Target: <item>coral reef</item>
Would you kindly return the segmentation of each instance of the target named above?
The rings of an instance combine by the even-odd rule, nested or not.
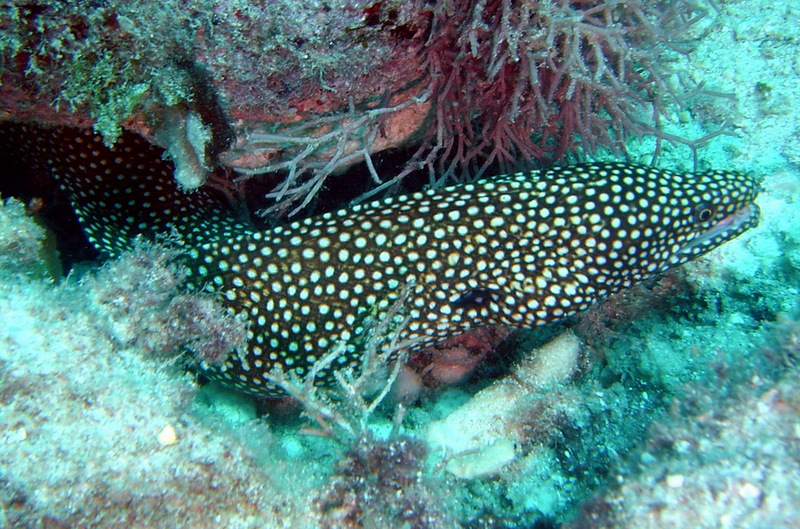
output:
[[[55,280],[61,277],[62,272],[58,254],[56,250],[53,235],[43,226],[35,222],[30,218],[27,208],[19,201],[15,199],[9,199],[4,202],[0,196],[0,225],[3,229],[0,233],[0,273],[8,277],[13,277],[19,274],[28,279],[46,279]]]
[[[215,436],[203,422],[185,412],[195,387],[178,369],[153,360],[144,347],[117,332],[121,328],[130,329],[148,321],[140,312],[125,323],[125,313],[111,313],[106,295],[113,291],[112,283],[129,280],[137,274],[118,267],[81,286],[68,279],[58,286],[38,279],[21,280],[4,274],[0,290],[0,311],[3,323],[0,336],[0,526],[9,528],[54,527],[217,527],[216,519],[205,514],[209,509],[242,527],[260,527],[306,509],[302,504],[294,504],[257,467],[242,447],[223,436]],[[7,217],[14,213],[14,204],[4,206],[0,232],[17,234],[20,247],[41,244],[33,219],[18,217],[10,224]],[[153,262],[150,299],[156,289],[167,287],[163,295],[170,295],[170,271]],[[271,436],[264,427],[250,427],[267,444]],[[98,321],[105,316],[112,316],[117,324],[110,328]],[[22,259],[17,263],[20,273],[32,266]]]
[[[754,378],[751,388],[725,407],[707,400],[705,407],[690,413],[682,406],[681,413],[655,427],[643,449],[639,454],[639,468],[618,470],[620,485],[586,505],[580,517],[566,526],[577,528],[678,528],[682,527],[713,528],[723,527],[788,529],[800,525],[800,515],[795,507],[800,501],[797,484],[800,479],[799,431],[796,418],[800,412],[800,372],[796,367],[774,386]]]
[[[571,2],[536,0],[514,3],[509,0],[451,0],[433,6],[428,37],[420,53],[418,81],[422,88],[365,112],[351,106],[348,113],[319,118],[283,130],[281,134],[252,133],[238,149],[249,154],[232,163],[254,165],[240,170],[249,175],[284,169],[289,173],[272,197],[277,200],[301,201],[292,213],[306,205],[332,172],[363,158],[375,183],[380,184],[375,192],[400,183],[412,170],[427,169],[430,186],[481,176],[490,166],[507,169],[560,159],[568,154],[588,155],[603,147],[624,153],[625,140],[631,135],[649,135],[689,145],[693,150],[714,134],[692,141],[662,132],[659,125],[669,106],[685,107],[691,98],[704,92],[701,85],[690,95],[669,79],[663,56],[668,51],[688,54],[688,29],[707,12],[694,3],[681,1],[654,5],[638,1],[610,2],[599,1]],[[370,154],[387,146],[377,139],[400,127],[421,143],[402,171],[387,180],[375,171]],[[411,103],[429,113],[428,131],[413,136],[414,126],[398,125],[397,113],[408,111]],[[418,114],[408,116],[419,127]],[[395,118],[393,126],[382,120]],[[309,172],[312,179],[299,178]]]
[[[39,210],[37,200],[7,201],[0,209],[0,526],[9,528],[58,527],[448,527],[458,528],[773,527],[781,529],[798,526],[798,431],[800,335],[800,220],[797,127],[800,75],[795,3],[762,0],[714,1],[719,25],[705,35],[692,63],[718,90],[737,94],[737,100],[699,101],[675,115],[665,136],[697,137],[728,120],[737,136],[721,136],[698,157],[700,165],[731,166],[763,175],[762,221],[752,233],[684,269],[612,299],[574,327],[578,355],[549,353],[539,333],[513,335],[500,358],[486,334],[419,357],[417,366],[440,375],[462,374],[478,356],[500,365],[491,381],[474,377],[418,395],[416,404],[395,404],[387,383],[404,376],[399,363],[373,356],[376,363],[348,373],[333,393],[319,394],[302,380],[288,380],[305,406],[307,418],[297,418],[296,409],[254,402],[210,384],[200,387],[178,362],[175,346],[207,343],[210,355],[236,345],[236,333],[206,326],[221,321],[211,298],[187,297],[178,287],[183,271],[169,260],[170,249],[145,247],[85,277],[59,277],[48,233],[27,214]],[[197,109],[181,99],[194,90],[185,68],[162,60],[169,38],[200,49],[220,103],[234,124],[243,116],[231,111],[237,72],[258,66],[265,68],[241,99],[255,104],[265,96],[297,129],[284,122],[253,133],[276,134],[275,145],[292,137],[315,138],[305,123],[337,128],[336,115],[363,120],[353,132],[353,153],[365,155],[363,130],[378,131],[390,121],[381,111],[404,103],[422,113],[407,121],[409,135],[438,107],[438,99],[390,74],[393,44],[405,39],[407,64],[417,64],[424,44],[412,2],[355,2],[348,25],[331,26],[313,3],[289,26],[284,2],[217,2],[209,19],[196,1],[196,20],[172,3],[150,4],[161,17],[132,14],[118,1],[67,3],[42,0],[6,3],[0,20],[4,116],[89,123],[90,114],[111,136],[130,108],[172,106],[177,125]],[[469,36],[451,43],[465,52],[459,65],[488,73],[478,85],[502,96],[490,81],[516,71],[510,52],[529,45],[504,38],[478,42],[491,53],[472,56]],[[429,5],[429,21],[484,34],[506,23],[515,28],[518,3],[486,0],[487,17],[446,20],[448,1]],[[320,70],[315,64],[342,59],[331,51],[352,35],[351,52],[368,55],[377,41],[387,43],[373,79],[359,77],[373,97],[363,106],[346,80],[361,66],[351,55]],[[417,160],[456,175],[464,165],[479,171],[486,156],[504,156],[487,142],[470,162],[454,139],[454,164],[438,168],[440,158],[421,151]],[[55,74],[74,57],[78,82],[64,90],[84,111],[55,113],[49,106],[66,80]],[[471,471],[465,453],[452,446],[476,447],[497,457],[487,471],[454,475],[455,460]],[[207,137],[193,138],[183,129],[187,157],[201,168],[215,149]],[[132,64],[110,62],[103,42],[130,47]],[[624,146],[636,160],[651,156],[654,140],[630,140]],[[667,166],[686,169],[692,158],[665,146],[661,156]],[[265,164],[292,160],[310,144],[283,146]],[[552,14],[601,2],[552,2]],[[225,55],[225,37],[250,47],[237,56]],[[267,11],[275,16],[259,38],[255,22]],[[285,85],[271,67],[290,64]],[[211,34],[222,35],[219,49],[209,49]],[[477,125],[491,113],[470,122],[474,132],[490,133]],[[415,138],[435,150],[439,138]],[[471,94],[443,92],[446,102]],[[487,65],[505,64],[492,78]],[[285,39],[290,30],[304,35],[300,40]],[[20,177],[4,168],[6,181]]]
[[[337,1],[323,6],[312,3],[203,0],[199,2],[108,2],[85,4],[44,0],[6,4],[0,26],[0,61],[4,91],[0,97],[1,117],[86,126],[88,120],[112,144],[123,126],[134,128],[161,142],[176,163],[177,178],[189,189],[199,186],[216,163],[235,168],[249,175],[285,171],[269,195],[279,211],[297,211],[311,202],[329,176],[363,160],[372,178],[373,193],[396,187],[411,172],[423,167],[434,185],[477,176],[490,167],[510,167],[595,152],[601,145],[622,153],[628,135],[654,134],[671,141],[683,141],[660,130],[660,123],[674,107],[685,108],[702,87],[688,94],[671,77],[666,57],[688,53],[693,25],[709,11],[690,1],[661,2],[585,0],[576,3],[559,0],[449,0],[431,5],[422,1]],[[376,152],[409,144],[418,149],[398,172],[379,176],[372,158]]]
[[[134,250],[123,254],[118,260],[83,278],[82,283],[91,293],[93,304],[97,308],[98,321],[107,321],[109,332],[123,346],[134,345],[142,351],[162,354],[177,354],[184,348],[190,349],[200,362],[217,363],[244,343],[246,336],[246,326],[244,322],[226,313],[224,308],[209,294],[188,294],[181,291],[188,272],[176,263],[178,250],[150,243],[138,242]]]
[[[331,529],[370,528],[374,529],[405,527],[412,529],[435,529],[453,526],[454,522],[441,500],[443,484],[431,483],[432,478],[423,474],[423,465],[425,458],[425,447],[418,439],[400,438],[389,441],[367,438],[363,438],[351,446],[339,462],[324,495],[317,500],[316,506],[322,514],[322,527]]]
[[[178,365],[163,356],[178,345],[229,344],[231,322],[217,309],[206,314],[206,321],[191,322],[199,311],[210,307],[208,299],[176,291],[183,270],[171,262],[175,252],[161,246],[141,245],[79,282],[67,278],[59,287],[21,272],[40,265],[19,259],[15,274],[5,276],[0,284],[0,308],[6,325],[0,332],[0,526],[16,528],[47,526],[82,527],[212,527],[221,521],[239,527],[399,527],[448,527],[449,513],[433,478],[422,475],[425,447],[417,440],[394,437],[388,441],[371,436],[365,424],[389,389],[385,388],[375,400],[364,401],[378,382],[386,386],[378,357],[369,357],[374,365],[356,375],[339,378],[353,400],[336,416],[349,424],[348,434],[340,437],[348,450],[327,456],[342,459],[330,476],[303,463],[304,473],[288,472],[287,452],[264,425],[237,418],[226,423],[206,417],[209,412],[189,411],[197,389]],[[30,248],[33,257],[42,243],[41,229],[12,202],[0,214],[2,240],[13,247]],[[205,390],[199,407],[229,408],[228,413],[247,417],[243,404]],[[335,406],[328,397],[313,407]],[[189,321],[175,322],[188,315]]]

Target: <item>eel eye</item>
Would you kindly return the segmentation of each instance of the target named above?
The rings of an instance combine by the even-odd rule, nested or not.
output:
[[[713,217],[714,213],[713,208],[704,204],[700,204],[695,211],[695,218],[697,221],[704,222],[709,220]]]

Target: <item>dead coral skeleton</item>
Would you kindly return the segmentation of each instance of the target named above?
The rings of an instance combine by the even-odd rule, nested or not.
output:
[[[255,159],[263,159],[264,163],[254,168],[241,168],[236,170],[245,175],[253,175],[283,171],[287,171],[287,175],[279,186],[266,196],[277,203],[266,212],[282,212],[299,201],[300,203],[291,210],[290,215],[297,213],[311,201],[321,188],[328,176],[359,162],[365,162],[374,183],[382,188],[398,182],[404,175],[398,175],[386,182],[377,173],[372,160],[371,153],[386,118],[415,106],[427,103],[431,97],[430,89],[397,105],[358,110],[351,99],[348,112],[311,119],[273,133],[255,131],[250,133],[243,144],[234,149],[229,156],[233,158],[244,153]],[[276,154],[285,151],[293,154],[276,158]]]
[[[359,368],[348,367],[333,372],[337,383],[335,388],[323,388],[316,382],[321,373],[336,366],[337,360],[347,353],[346,344],[340,342],[331,352],[317,360],[305,376],[301,377],[292,371],[287,373],[278,365],[267,376],[269,382],[282,389],[290,396],[298,400],[302,406],[306,415],[317,424],[318,428],[305,429],[304,433],[326,436],[348,445],[359,439],[368,437],[368,421],[381,403],[385,400],[407,359],[410,344],[397,341],[401,331],[409,319],[401,313],[412,285],[404,286],[398,298],[383,317],[373,323],[362,356]],[[402,405],[397,405],[394,417],[395,431],[399,428],[405,411]]]

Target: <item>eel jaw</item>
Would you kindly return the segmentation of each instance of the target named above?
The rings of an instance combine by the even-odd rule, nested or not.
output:
[[[713,249],[728,241],[733,239],[757,225],[759,221],[760,209],[755,203],[749,203],[719,221],[707,230],[689,241],[666,262],[662,269],[663,272],[674,266],[688,261]]]
[[[720,244],[724,241],[732,239],[737,236],[758,224],[760,211],[757,205],[751,203],[738,210],[732,214],[727,216],[718,222],[707,231],[690,242],[687,248],[690,252],[693,247],[700,245],[707,245],[714,246]]]

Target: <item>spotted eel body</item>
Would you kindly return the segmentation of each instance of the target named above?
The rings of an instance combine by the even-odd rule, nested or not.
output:
[[[230,355],[221,366],[206,366],[208,375],[247,392],[265,395],[279,394],[264,376],[277,365],[303,376],[319,358],[336,348],[343,352],[335,366],[319,375],[322,382],[332,379],[331,370],[359,363],[371,322],[382,319],[402,293],[406,296],[402,310],[408,322],[399,331],[398,341],[420,349],[481,325],[532,327],[550,324],[579,313],[610,294],[660,274],[730,240],[756,224],[758,183],[750,176],[724,171],[681,173],[622,163],[593,163],[499,176],[474,183],[396,197],[329,213],[265,231],[256,231],[226,217],[208,201],[194,208],[181,206],[181,222],[175,221],[176,204],[200,203],[203,195],[182,195],[169,178],[159,182],[157,193],[152,178],[141,178],[142,170],[109,162],[135,140],[126,137],[110,152],[93,136],[81,133],[83,158],[75,156],[59,169],[69,180],[81,217],[94,242],[112,253],[120,248],[119,238],[100,226],[99,212],[83,202],[94,200],[108,182],[147,187],[150,197],[135,222],[130,206],[109,206],[113,196],[128,198],[129,190],[103,195],[103,207],[116,212],[116,217],[144,230],[157,223],[182,229],[192,244],[189,252],[190,284],[218,292],[224,304],[249,320],[247,349]],[[173,220],[163,222],[163,210],[172,208]]]

